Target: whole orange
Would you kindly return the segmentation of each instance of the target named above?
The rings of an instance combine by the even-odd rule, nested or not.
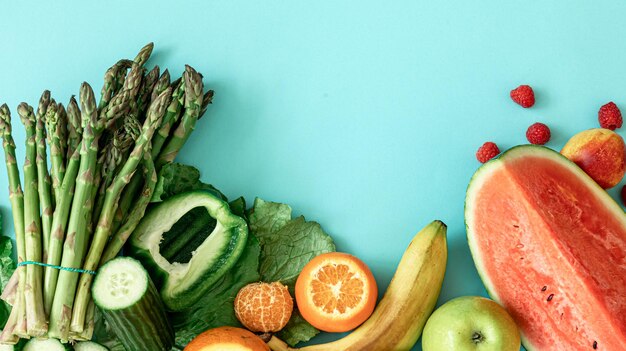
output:
[[[376,281],[366,264],[354,256],[344,253],[333,252],[317,256],[304,267],[296,282],[296,299],[299,310],[303,318],[318,329],[329,332],[345,332],[355,328],[367,320],[375,308],[378,293]]]
[[[228,327],[220,327],[218,328],[210,329],[200,334],[189,343],[184,349],[184,351],[221,351],[225,350],[234,351],[269,351],[270,349],[265,342],[251,332],[242,328]]]

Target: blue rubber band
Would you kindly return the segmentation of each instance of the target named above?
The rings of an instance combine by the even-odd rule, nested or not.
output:
[[[40,262],[32,261],[24,261],[19,263],[18,262],[17,267],[29,265],[36,265],[45,267],[49,267],[61,270],[63,270],[76,273],[85,273],[93,275],[96,275],[96,272],[91,270],[86,270],[75,268],[64,267]]]

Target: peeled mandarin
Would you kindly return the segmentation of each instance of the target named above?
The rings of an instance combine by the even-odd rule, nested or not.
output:
[[[243,325],[251,331],[267,333],[281,331],[290,319],[293,309],[293,300],[286,286],[278,282],[271,283],[252,283],[242,288],[238,293],[234,303],[236,316]]]

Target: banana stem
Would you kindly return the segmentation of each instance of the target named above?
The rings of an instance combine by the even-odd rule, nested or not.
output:
[[[273,351],[283,351],[298,350],[288,346],[286,343],[275,336],[272,336],[270,340],[266,343],[270,348]]]

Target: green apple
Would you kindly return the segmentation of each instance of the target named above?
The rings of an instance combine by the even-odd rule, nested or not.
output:
[[[506,311],[494,301],[482,297],[468,296],[454,299],[444,304],[433,313],[428,320],[423,331],[422,340],[422,351],[519,351],[521,344],[519,331],[514,321]]]

